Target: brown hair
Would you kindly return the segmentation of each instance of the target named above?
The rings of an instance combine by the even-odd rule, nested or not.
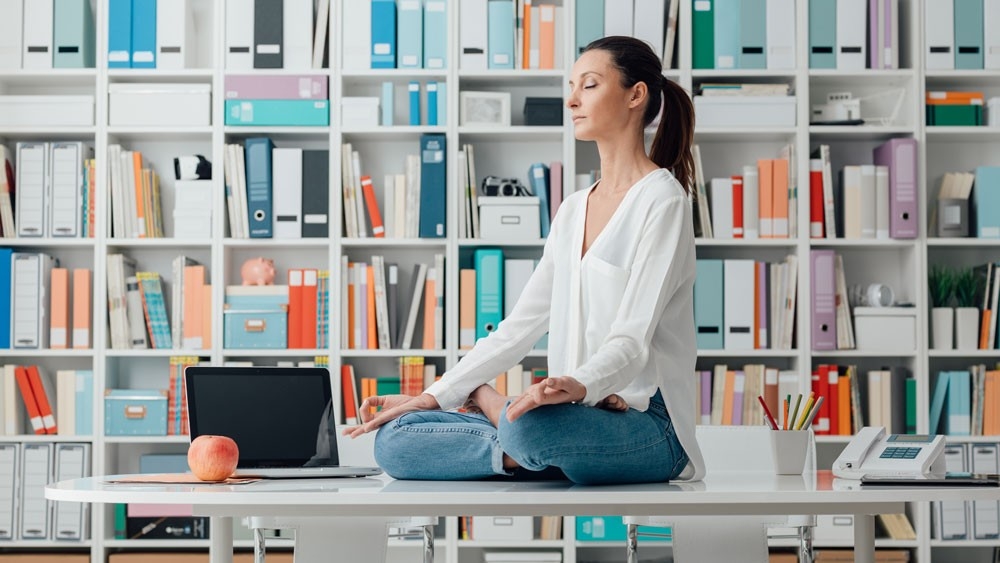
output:
[[[687,192],[691,191],[694,170],[692,151],[695,118],[693,105],[687,93],[677,84],[663,76],[661,61],[648,44],[636,38],[627,36],[609,36],[595,40],[586,46],[581,53],[592,50],[603,50],[611,56],[612,63],[621,74],[623,87],[630,88],[641,81],[647,85],[649,94],[643,121],[644,126],[649,126],[659,114],[660,121],[652,143],[649,157],[658,166],[669,169]]]

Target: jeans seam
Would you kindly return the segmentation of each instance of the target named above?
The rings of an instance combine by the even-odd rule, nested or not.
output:
[[[668,441],[665,435],[658,440],[652,441],[642,445],[623,450],[612,452],[605,451],[576,449],[569,451],[559,452],[555,449],[546,450],[537,454],[537,457],[544,458],[553,458],[558,456],[575,455],[591,456],[596,455],[626,455],[649,449]],[[529,460],[535,462],[537,460]]]
[[[409,425],[397,424],[396,429],[407,432],[416,433],[456,433],[476,435],[482,437],[493,439],[494,437],[492,434],[475,429],[461,428],[449,427],[451,428],[434,428],[430,429],[424,428],[419,428],[414,425]]]

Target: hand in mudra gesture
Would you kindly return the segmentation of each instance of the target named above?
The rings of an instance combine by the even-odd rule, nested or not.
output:
[[[343,435],[354,438],[377,429],[386,423],[408,412],[440,409],[440,405],[432,395],[425,393],[415,397],[406,395],[395,395],[373,396],[366,399],[360,406],[361,425],[344,429]],[[382,407],[380,412],[371,412],[372,407]]]

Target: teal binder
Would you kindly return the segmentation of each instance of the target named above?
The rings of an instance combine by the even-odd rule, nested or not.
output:
[[[387,69],[396,68],[397,62],[396,56],[397,52],[396,38],[397,28],[397,13],[395,0],[371,0],[371,69]]]
[[[131,68],[132,37],[132,5],[131,0],[108,0],[108,68]]]
[[[53,51],[53,68],[95,68],[95,23],[89,0],[54,0]]]
[[[423,67],[429,69],[444,69],[447,65],[447,2],[443,0],[425,0],[423,20]]]
[[[487,40],[488,60],[488,69],[514,69],[514,4],[512,0],[488,0],[488,36]]]
[[[714,31],[715,27],[713,9],[714,0],[693,0],[692,32],[693,64],[693,69],[713,69],[715,65],[714,44]]]
[[[738,67],[742,69],[766,69],[766,0],[741,0],[740,13],[740,54]]]
[[[950,380],[948,393],[947,434],[953,436],[965,436],[970,435],[971,409],[971,374],[967,371],[950,371]]]
[[[984,66],[984,11],[983,0],[954,0],[954,13],[955,69],[974,70],[982,70]],[[994,21],[989,25],[997,25]]]
[[[928,433],[932,435],[940,433],[943,429],[940,425],[946,398],[950,384],[951,372],[945,371],[940,371],[938,376],[930,406],[929,419],[929,428]]]
[[[482,248],[474,251],[474,267],[476,271],[476,340],[485,337],[496,329],[503,317],[504,308],[503,304],[504,284],[504,265],[503,250]]]
[[[325,100],[225,100],[225,125],[286,126],[329,126],[329,102]]]
[[[698,349],[724,349],[723,329],[724,319],[723,261],[716,259],[697,259],[696,264],[696,280],[694,290],[694,302],[697,345]]]
[[[604,0],[577,0],[575,17],[576,37],[575,43],[576,49],[575,56],[579,56],[589,43],[604,36]]]
[[[739,68],[741,40],[740,36],[741,22],[741,0],[714,0],[714,60],[716,69],[730,69]]]
[[[1000,213],[996,210],[1000,210],[1000,167],[994,166],[980,166],[975,169],[975,180],[973,192],[973,202],[975,207],[976,227],[976,236],[979,238],[1000,239]]]
[[[809,0],[809,67],[817,69],[836,69],[836,40],[837,30],[836,26],[837,10],[836,0]]]
[[[423,68],[423,45],[424,41],[423,34],[424,28],[422,0],[402,0],[398,3],[397,36],[397,68]]]

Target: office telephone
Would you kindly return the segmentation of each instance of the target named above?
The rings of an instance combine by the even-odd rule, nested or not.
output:
[[[851,479],[860,479],[864,476],[906,477],[917,476],[924,477],[935,474],[945,474],[945,467],[943,453],[945,444],[944,436],[893,434],[887,434],[884,427],[864,427],[856,434],[833,464],[832,470],[835,477]]]

